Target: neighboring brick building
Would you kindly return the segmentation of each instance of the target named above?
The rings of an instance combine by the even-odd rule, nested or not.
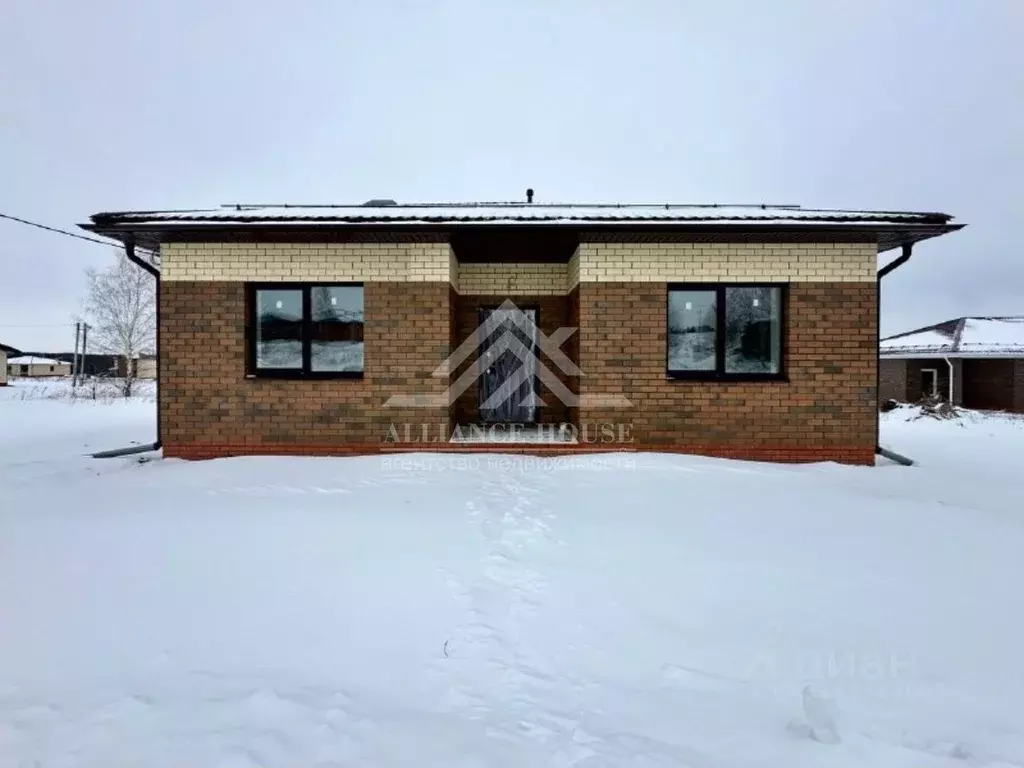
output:
[[[927,397],[937,396],[964,407],[973,409],[1024,412],[1024,316],[1008,317],[962,317],[889,337],[880,342],[880,376],[879,399],[915,402]]]
[[[662,450],[759,459],[873,462],[877,424],[877,254],[960,228],[944,214],[845,212],[765,207],[477,205],[400,206],[383,203],[363,206],[295,208],[234,207],[208,211],[97,214],[85,228],[159,253],[160,301],[160,421],[165,456],[202,457],[252,453],[356,453],[395,449],[454,450],[446,435],[461,425],[510,422],[566,425],[576,444],[501,446],[506,451]],[[536,351],[518,359],[516,349]]]

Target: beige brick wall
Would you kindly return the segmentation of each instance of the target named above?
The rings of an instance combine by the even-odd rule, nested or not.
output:
[[[567,290],[570,291],[580,283],[580,250],[578,246],[576,250],[573,254],[568,263],[567,286]]]
[[[452,280],[454,259],[448,243],[166,243],[161,246],[163,281],[337,281],[431,282]]]
[[[459,263],[453,249],[448,245],[449,263],[449,281],[453,288],[458,292],[459,284]]]
[[[877,248],[874,243],[724,243],[705,242],[683,243],[612,243],[582,243],[578,251],[579,282],[731,282],[754,281],[781,282],[875,282]]]
[[[795,282],[867,282],[876,280],[876,246],[872,243],[829,243],[603,242],[582,243],[567,264],[504,263],[500,264],[459,264],[449,244],[420,242],[388,243],[165,243],[162,247],[162,279],[166,281],[374,281],[389,282],[448,281],[462,294],[510,294],[563,295],[582,282],[729,282],[752,281]]]
[[[471,295],[563,295],[567,293],[568,269],[566,264],[520,263],[501,263],[491,264],[459,263],[458,268],[458,280],[457,289],[460,294]]]

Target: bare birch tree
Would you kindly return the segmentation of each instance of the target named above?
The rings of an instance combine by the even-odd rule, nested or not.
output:
[[[123,364],[123,395],[130,398],[136,374],[139,355],[154,352],[156,333],[156,288],[154,278],[129,260],[123,252],[117,251],[114,264],[103,270],[87,269],[88,291],[85,302],[85,313],[90,325],[90,342],[100,351],[117,356]]]

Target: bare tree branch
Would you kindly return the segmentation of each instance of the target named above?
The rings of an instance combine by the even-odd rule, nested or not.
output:
[[[122,358],[124,371],[124,395],[129,398],[137,371],[137,360],[140,355],[153,353],[155,347],[156,327],[156,311],[155,280],[143,270],[132,263],[123,252],[117,251],[114,264],[104,270],[87,269],[88,290],[85,302],[85,314],[90,326],[90,341],[102,351]]]

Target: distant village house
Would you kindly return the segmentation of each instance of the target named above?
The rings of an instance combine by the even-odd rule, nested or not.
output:
[[[24,377],[36,378],[41,377],[71,376],[71,364],[57,359],[27,355],[20,356],[10,357],[6,360],[6,370],[9,378]]]

